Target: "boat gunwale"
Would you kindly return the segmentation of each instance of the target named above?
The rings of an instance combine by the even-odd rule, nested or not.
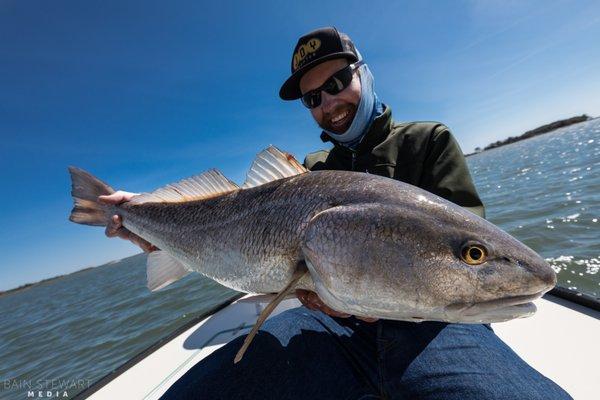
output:
[[[575,290],[570,289],[556,285],[553,289],[549,291],[546,295],[551,295],[574,303],[596,311],[600,311],[600,299],[589,294]]]

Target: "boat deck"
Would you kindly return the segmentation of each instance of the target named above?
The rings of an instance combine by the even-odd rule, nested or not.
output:
[[[597,342],[600,337],[600,312],[551,295],[547,295],[535,303],[539,310],[533,317],[492,325],[495,331],[512,349],[537,370],[557,383],[576,399],[597,399],[600,392],[599,374],[597,364],[600,359],[600,347]],[[104,378],[77,397],[96,400],[121,398],[136,399],[157,399],[178,379],[193,366],[209,354],[233,339],[248,332],[265,304],[247,296],[224,305],[215,313],[163,340]],[[288,299],[281,303],[272,315],[300,305],[296,299]]]

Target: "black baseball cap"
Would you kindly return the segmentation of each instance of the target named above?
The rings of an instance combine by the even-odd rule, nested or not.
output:
[[[298,99],[302,96],[299,85],[300,79],[308,70],[325,61],[337,58],[347,58],[351,64],[358,61],[359,57],[354,45],[348,36],[344,34],[340,34],[335,27],[325,27],[313,31],[306,34],[299,39],[294,49],[292,57],[291,68],[292,75],[285,81],[280,90],[279,95],[283,100],[293,100]]]

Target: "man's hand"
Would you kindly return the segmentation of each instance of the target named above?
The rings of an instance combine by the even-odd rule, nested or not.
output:
[[[336,311],[325,305],[316,293],[308,290],[296,289],[296,295],[302,304],[308,308],[314,311],[321,311],[333,317],[346,318],[350,317],[352,315]],[[377,321],[377,318],[360,317],[356,317],[366,322],[373,322]]]
[[[113,215],[110,222],[107,226],[105,232],[106,236],[111,237],[118,237],[130,241],[141,248],[145,252],[151,252],[159,249],[150,243],[126,229],[122,224],[122,218],[118,215]],[[128,201],[137,194],[122,191],[118,191],[110,195],[99,196],[98,201],[105,204],[116,205]]]

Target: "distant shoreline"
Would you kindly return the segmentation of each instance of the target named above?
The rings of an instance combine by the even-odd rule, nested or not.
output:
[[[586,114],[582,115],[560,120],[535,128],[515,137],[509,137],[506,139],[497,141],[486,146],[482,149],[477,147],[474,152],[464,155],[466,157],[486,151],[537,136],[548,133],[560,128],[588,121],[594,119]]]
[[[59,275],[41,280],[36,282],[23,284],[15,288],[9,289],[4,291],[0,291],[0,297],[18,292],[27,290],[31,288],[39,286],[43,284],[63,278],[68,276],[77,274],[96,268],[124,260],[129,258],[138,256],[144,253],[139,253],[134,255],[120,259],[113,260],[103,264],[96,266],[92,266],[81,269],[70,273]]]
[[[4,291],[0,291],[0,297],[5,295],[14,293],[20,291],[26,290],[36,286],[56,280],[60,278],[75,274],[86,271],[97,267],[87,267],[80,270],[75,271],[71,273],[59,275],[54,277],[48,278],[32,283],[24,284],[15,288],[6,290]]]

